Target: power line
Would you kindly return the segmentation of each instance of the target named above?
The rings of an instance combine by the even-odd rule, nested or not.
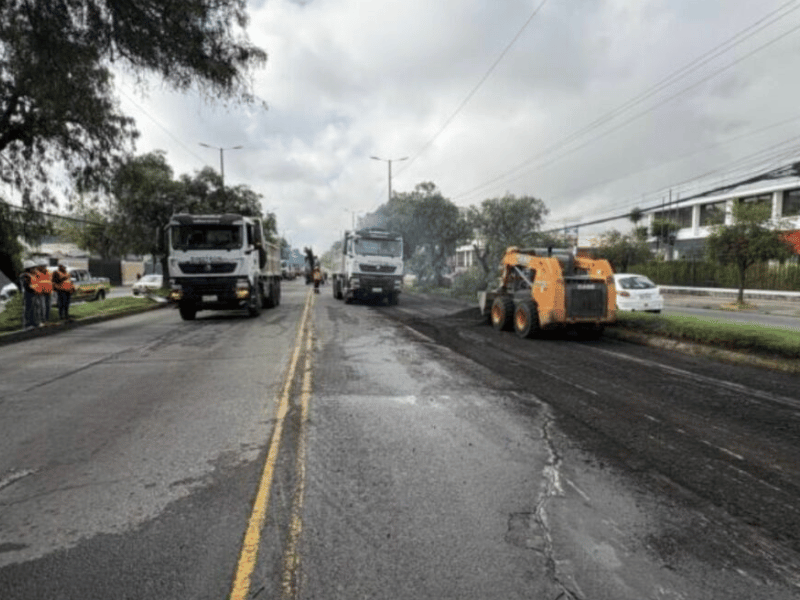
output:
[[[687,68],[698,63],[698,67],[729,51],[756,33],[773,24],[800,7],[793,8],[784,14],[774,18],[764,26],[754,27],[797,1],[792,0],[743,30],[660,81],[660,82],[597,119],[507,171],[486,182],[454,196],[455,199],[467,197],[502,180],[535,162],[549,156],[555,151],[567,146],[580,137],[608,123],[621,114],[638,105],[661,89],[681,79],[698,68]],[[558,161],[595,141],[612,133],[682,95],[798,30],[799,25],[777,36],[746,54],[666,98],[613,127],[590,139],[545,161],[534,168],[539,169]],[[731,42],[753,28],[753,32],[733,43]],[[520,179],[525,174],[521,174],[510,181]],[[716,52],[727,45],[731,46],[722,51]]]
[[[411,158],[398,175],[410,168],[417,158],[425,152],[444,131],[461,111],[485,82],[542,8],[547,0],[542,0],[513,38],[506,46],[486,72],[449,117],[445,121],[441,127]]]

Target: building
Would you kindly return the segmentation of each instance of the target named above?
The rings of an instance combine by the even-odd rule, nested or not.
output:
[[[660,207],[644,211],[645,223],[652,234],[652,224],[661,220],[672,221],[679,226],[672,245],[666,245],[655,236],[650,236],[649,241],[653,250],[669,259],[699,258],[705,255],[705,240],[715,225],[733,224],[732,207],[735,200],[766,204],[770,206],[773,224],[786,232],[789,240],[794,244],[796,251],[800,255],[800,175],[773,179],[764,179],[727,188],[723,191],[713,191],[682,200],[677,199]]]

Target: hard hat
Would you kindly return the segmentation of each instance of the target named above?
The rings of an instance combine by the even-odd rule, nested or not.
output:
[[[37,266],[35,262],[31,260],[28,259],[23,262],[23,270],[26,270],[34,267]]]

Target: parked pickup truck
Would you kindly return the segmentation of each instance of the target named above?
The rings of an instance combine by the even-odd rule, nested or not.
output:
[[[105,277],[93,277],[88,270],[70,267],[67,267],[72,282],[75,287],[75,291],[72,296],[72,301],[91,300],[104,300],[111,287],[109,278]]]

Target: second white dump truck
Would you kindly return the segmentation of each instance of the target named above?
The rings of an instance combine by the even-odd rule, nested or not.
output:
[[[167,227],[169,255],[168,266],[172,300],[178,303],[180,314],[184,320],[193,320],[199,310],[214,309],[242,309],[254,317],[259,315],[262,308],[272,308],[280,303],[281,268],[279,246],[266,240],[261,219],[235,214],[197,215],[187,214],[174,214]]]
[[[385,298],[388,304],[393,305],[398,303],[404,274],[403,253],[403,237],[399,234],[377,228],[364,228],[358,230],[345,232],[340,260],[336,271],[332,275],[332,289],[335,298],[351,302],[355,299],[366,299],[372,297]]]

